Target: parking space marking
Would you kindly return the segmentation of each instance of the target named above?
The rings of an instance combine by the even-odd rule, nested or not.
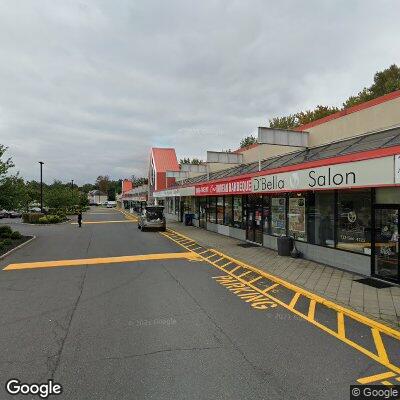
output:
[[[101,264],[123,263],[154,260],[164,260],[177,259],[196,260],[200,258],[193,252],[184,252],[182,253],[168,253],[150,254],[140,255],[124,256],[100,258],[78,259],[65,260],[19,263],[10,264],[2,270],[4,271],[15,270],[19,270],[41,268],[63,267],[68,266],[96,265]]]
[[[400,332],[390,327],[356,312],[346,308],[273,275],[231,257],[214,249],[201,246],[195,252],[203,260],[249,287],[264,295],[274,302],[307,321],[316,327],[329,334],[390,370],[391,376],[400,376],[400,366],[395,364],[398,356],[397,351],[384,343],[383,336],[390,337],[396,341],[400,341]],[[371,349],[366,344],[350,335],[352,327],[351,320],[363,325],[369,330],[372,340]],[[190,239],[184,235],[168,229],[163,235],[176,243],[189,250],[183,243]],[[336,320],[333,327],[329,325],[328,321],[320,320],[317,313],[324,309],[336,313]],[[295,305],[301,300],[306,300],[310,303],[304,312],[299,311]],[[211,260],[214,255],[219,257],[219,263],[222,257],[227,262],[220,265]],[[240,276],[246,275],[245,271],[253,272],[251,278],[248,282]],[[365,378],[360,378],[357,382],[362,383]],[[229,270],[226,265],[230,265],[234,268]],[[255,280],[254,274],[261,279]],[[346,330],[346,320],[349,322]],[[264,288],[266,283],[268,287]]]

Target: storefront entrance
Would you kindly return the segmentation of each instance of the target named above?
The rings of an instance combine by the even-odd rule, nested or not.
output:
[[[262,199],[262,195],[252,195],[247,195],[246,214],[246,239],[251,242],[263,245],[263,233],[262,214],[263,208]]]
[[[399,205],[376,205],[374,210],[375,214],[375,226],[373,230],[372,259],[372,268],[373,274],[380,278],[400,281],[399,256]]]
[[[207,201],[207,197],[200,197],[199,202],[199,227],[202,228],[206,228],[206,215]]]

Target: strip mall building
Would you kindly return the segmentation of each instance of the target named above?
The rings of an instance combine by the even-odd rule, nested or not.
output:
[[[154,186],[148,198],[164,206],[168,217],[182,221],[185,213],[194,213],[194,224],[198,227],[277,250],[277,237],[290,236],[296,240],[296,246],[305,258],[354,272],[400,282],[399,252],[400,166],[400,90],[300,127],[293,131],[282,131],[259,128],[259,143],[232,153],[207,152],[207,164],[193,171],[187,165],[184,171],[177,171],[175,162],[171,171],[164,168],[166,178],[176,177],[166,187],[158,189]],[[150,169],[158,168],[151,159]]]

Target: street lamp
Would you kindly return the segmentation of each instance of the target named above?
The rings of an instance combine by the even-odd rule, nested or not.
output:
[[[40,184],[41,202],[41,211],[43,214],[43,166],[44,162],[43,161],[39,161],[40,167]]]

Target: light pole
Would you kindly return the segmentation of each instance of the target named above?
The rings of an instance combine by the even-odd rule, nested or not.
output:
[[[44,162],[43,161],[39,161],[40,167],[40,187],[41,205],[41,211],[43,214],[43,166]]]
[[[71,185],[72,190],[74,187],[74,181],[72,178]]]

